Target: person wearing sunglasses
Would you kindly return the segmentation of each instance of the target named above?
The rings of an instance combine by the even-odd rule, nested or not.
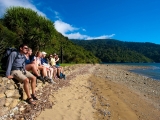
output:
[[[36,96],[35,95],[36,81],[36,77],[25,69],[25,55],[28,51],[28,46],[24,44],[22,44],[21,46],[20,44],[19,51],[17,52],[15,51],[11,53],[8,59],[7,64],[6,77],[10,79],[14,78],[20,82],[24,84],[24,86],[23,87],[25,92],[27,96],[26,102],[28,102],[30,104],[35,104],[37,103],[33,100],[38,100]],[[30,94],[30,89],[29,84],[30,86],[30,80],[31,82],[31,86],[32,94]]]

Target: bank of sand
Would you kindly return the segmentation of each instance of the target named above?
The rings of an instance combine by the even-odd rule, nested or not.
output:
[[[102,119],[109,120],[160,120],[160,82],[129,72],[128,70],[131,69],[138,68],[135,66],[111,65],[102,65],[96,64],[98,65],[79,65],[73,66],[69,68],[65,68],[70,84],[69,86],[61,88],[57,92],[53,92],[51,98],[49,99],[53,101],[54,105],[52,109],[47,109],[40,114],[37,118],[37,120],[104,120]]]

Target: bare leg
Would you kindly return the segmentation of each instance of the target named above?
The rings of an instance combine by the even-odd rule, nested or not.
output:
[[[31,87],[33,96],[35,94],[36,82],[36,77],[34,75],[31,79],[30,77],[31,83]]]
[[[47,76],[47,72],[46,68],[42,66],[38,66],[38,68],[41,72],[42,71],[43,78],[45,76]]]
[[[61,73],[63,73],[63,67],[59,67]]]
[[[60,68],[57,68],[58,77],[59,75],[60,77],[60,72],[61,72]]]
[[[57,68],[52,68],[54,69],[53,74],[54,80],[56,78],[57,72]]]
[[[30,79],[26,78],[23,83],[24,83],[24,90],[27,96],[27,98],[31,98],[29,87],[29,80]]]
[[[36,76],[40,76],[40,74],[38,72],[37,68],[35,64],[27,64],[25,68],[26,68],[27,71],[32,71]]]
[[[23,83],[24,83],[24,90],[27,96],[27,100],[26,101],[30,104],[36,104],[33,100],[30,93],[29,84],[29,80],[30,79],[26,78]],[[36,82],[36,78],[33,76],[31,79],[32,95],[34,93],[35,95],[35,88]]]
[[[54,69],[53,68],[49,68],[50,74],[49,78],[50,77],[52,80],[53,78],[53,73]]]
[[[50,70],[47,70],[47,74],[50,78],[51,74]]]

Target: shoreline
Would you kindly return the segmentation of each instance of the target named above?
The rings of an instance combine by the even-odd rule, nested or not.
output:
[[[136,68],[141,68],[136,66],[110,65],[112,64],[106,65],[99,64],[93,65],[89,65],[83,64],[85,65],[75,65],[71,67],[66,67],[65,69],[66,76],[71,76],[69,81],[70,85],[66,87],[60,88],[57,92],[53,92],[51,99],[55,105],[54,105],[52,109],[47,109],[40,114],[37,118],[37,120],[46,120],[50,119],[54,116],[54,120],[71,120],[80,119],[84,120],[89,119],[93,120],[102,119],[111,119],[115,120],[120,119],[126,120],[124,119],[137,120],[141,119],[150,120],[156,120],[160,119],[159,110],[160,112],[160,82],[146,77],[141,75],[136,74],[129,71],[128,70]]]

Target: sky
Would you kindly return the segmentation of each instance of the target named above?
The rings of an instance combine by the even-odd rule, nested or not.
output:
[[[53,22],[56,29],[58,31],[70,39],[90,40],[91,39],[116,39],[121,41],[134,42],[149,42],[157,44],[160,44],[160,0],[0,0],[0,17],[2,18],[7,8],[14,6],[21,6],[26,8],[30,8],[37,12],[40,15],[45,17]]]

